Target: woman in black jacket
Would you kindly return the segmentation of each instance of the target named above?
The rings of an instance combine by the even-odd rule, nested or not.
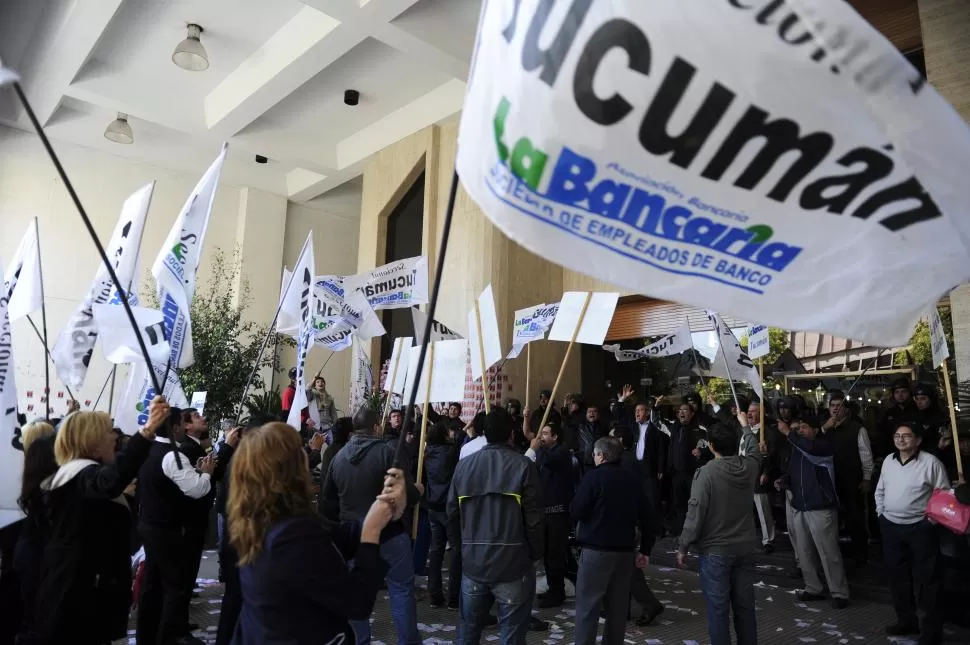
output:
[[[387,567],[379,553],[380,532],[390,520],[400,517],[405,506],[403,472],[393,469],[385,479],[383,492],[375,501],[361,525],[325,526],[312,510],[311,477],[299,434],[283,423],[271,423],[246,433],[233,457],[228,511],[230,539],[238,555],[243,606],[232,642],[236,645],[271,643],[306,644],[355,642],[349,619],[366,620],[370,615]],[[346,567],[350,557],[354,562],[351,568]]]
[[[55,475],[44,483],[50,520],[50,536],[45,549],[34,617],[36,642],[48,644],[73,643],[99,645],[125,636],[131,599],[131,562],[129,556],[130,512],[123,493],[147,457],[157,428],[169,418],[169,407],[160,396],[151,402],[149,423],[133,436],[123,451],[115,454],[115,439],[109,415],[99,412],[76,412],[63,419],[55,441],[55,454],[59,467]]]

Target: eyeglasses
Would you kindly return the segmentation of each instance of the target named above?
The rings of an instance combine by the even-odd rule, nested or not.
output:
[[[916,437],[912,434],[894,434],[893,437],[896,440],[911,440],[915,438]]]

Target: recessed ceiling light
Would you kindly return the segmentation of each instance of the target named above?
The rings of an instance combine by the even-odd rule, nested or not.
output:
[[[173,62],[179,67],[189,71],[204,71],[210,66],[206,50],[201,43],[200,39],[203,28],[195,23],[187,25],[187,36],[176,48],[172,56]]]
[[[131,144],[135,141],[132,129],[129,124],[127,118],[127,114],[122,113],[118,113],[117,118],[108,125],[104,133],[104,137],[110,141],[121,144]]]
[[[358,105],[360,99],[360,95],[359,91],[352,89],[346,89],[344,95],[344,103],[349,106],[354,106]]]

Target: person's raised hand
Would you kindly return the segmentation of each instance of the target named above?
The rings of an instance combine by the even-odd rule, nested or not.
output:
[[[201,467],[200,470],[202,473],[211,475],[214,471],[217,464],[217,460],[215,456],[210,454],[202,459]]]
[[[233,448],[237,447],[241,438],[242,434],[242,429],[239,427],[235,427],[230,430],[226,435],[225,441],[229,446]]]
[[[323,445],[325,441],[325,435],[319,432],[317,432],[309,439],[308,444],[309,448],[313,451],[319,451]]]
[[[633,395],[633,389],[631,385],[625,384],[622,388],[621,392],[619,392],[617,398],[620,403],[624,402]]]
[[[761,486],[765,486],[767,484],[768,480],[768,475],[763,473],[760,477],[759,481]]]
[[[377,499],[392,505],[393,519],[397,519],[402,516],[406,506],[406,496],[404,472],[400,469],[393,468],[388,470],[384,480],[384,486],[381,493]]]
[[[741,426],[743,428],[749,425],[747,419],[747,414],[739,411],[736,416],[737,420]]]
[[[380,533],[389,522],[395,519],[395,506],[388,502],[383,500],[379,496],[372,504],[367,513],[363,521],[361,532],[361,543],[365,543],[378,544],[380,539]]]
[[[779,420],[777,424],[777,428],[782,435],[787,437],[791,431],[791,427],[787,422]]]
[[[164,397],[157,396],[150,402],[149,413],[149,418],[147,423],[140,431],[143,436],[148,439],[153,440],[156,432],[168,420],[170,413],[170,407]]]

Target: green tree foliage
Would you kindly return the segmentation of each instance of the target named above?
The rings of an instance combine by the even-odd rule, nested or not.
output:
[[[763,359],[765,366],[765,391],[773,387],[773,380],[770,374],[770,368],[789,347],[789,333],[782,329],[771,327],[769,331],[769,352]],[[727,379],[714,377],[705,379],[705,383],[696,385],[695,389],[700,393],[706,403],[708,396],[712,395],[715,401],[722,402],[732,399],[731,385]],[[735,382],[735,386],[738,391],[738,395],[749,397],[753,395],[749,386],[741,382]],[[748,335],[746,334],[739,338],[739,342],[743,350],[747,352],[748,344]],[[720,356],[716,356],[714,360],[720,360]],[[754,360],[756,366],[759,360]]]
[[[908,354],[896,354],[894,363],[899,366],[914,364],[933,369],[930,331],[928,323],[924,320],[920,320],[915,329],[909,341]],[[951,356],[955,355],[952,326],[952,313],[948,307],[939,311],[949,351]]]
[[[205,415],[211,422],[227,418],[235,418],[246,383],[252,371],[268,328],[245,318],[245,312],[251,301],[249,283],[239,279],[241,269],[238,253],[228,259],[222,249],[217,249],[212,260],[211,274],[206,283],[198,286],[191,305],[191,317],[194,363],[190,368],[176,370],[187,396],[196,391],[207,391]],[[274,333],[259,364],[260,368],[270,367],[278,371],[279,350],[285,346],[295,346],[295,342],[287,336]],[[257,371],[250,390],[250,402],[256,405],[271,404],[272,393],[266,393],[266,383]],[[150,306],[158,307],[154,282],[149,280],[151,284],[144,291],[149,297]],[[259,397],[262,392],[263,400],[253,400],[253,396]],[[234,287],[240,281],[238,295]]]

